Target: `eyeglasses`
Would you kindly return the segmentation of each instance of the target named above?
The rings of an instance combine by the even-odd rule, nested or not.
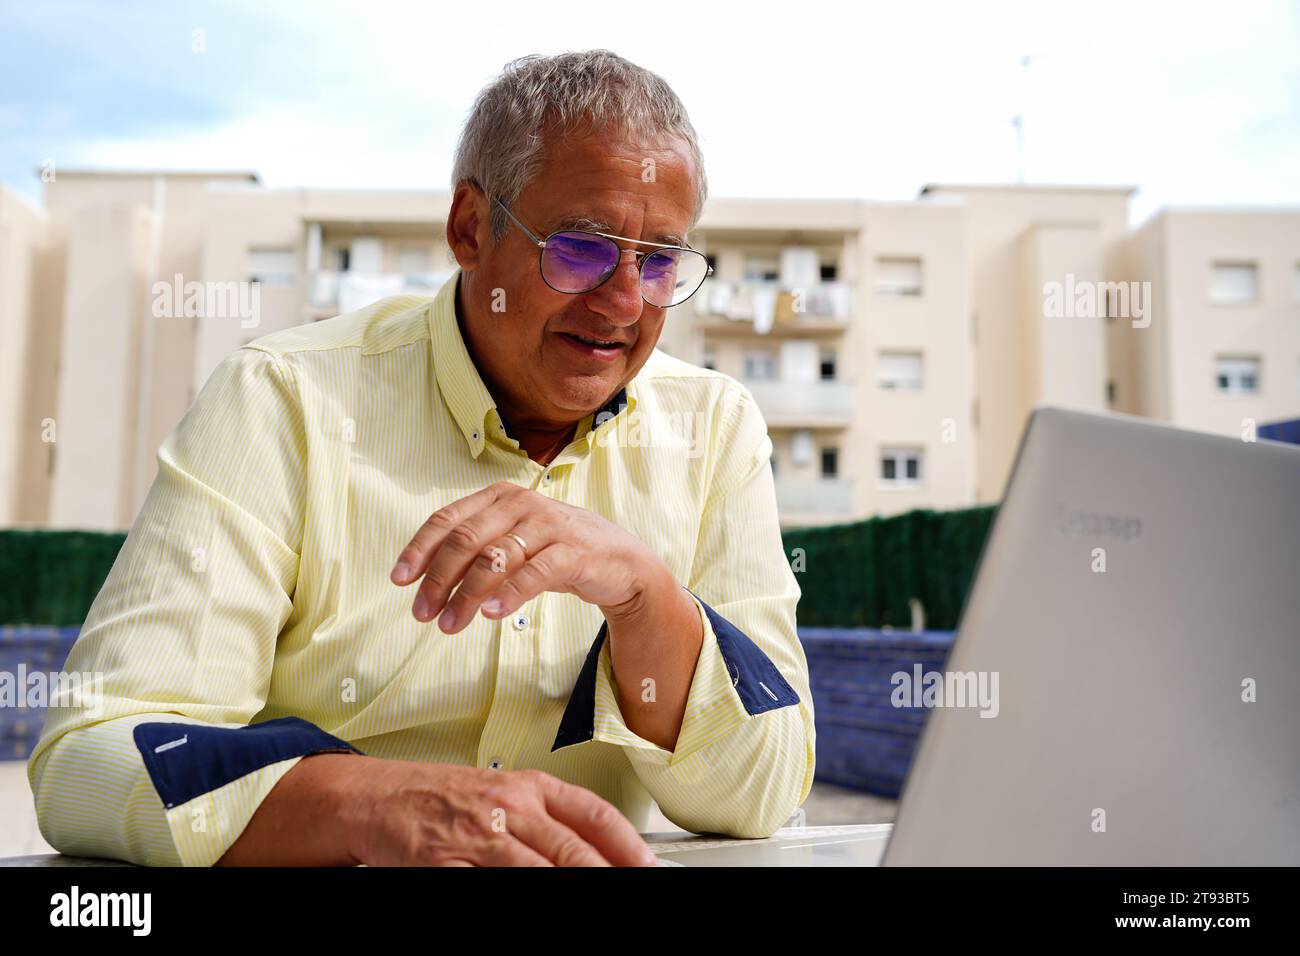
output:
[[[539,260],[542,277],[549,287],[558,292],[570,294],[586,293],[598,288],[614,274],[622,259],[622,250],[616,240],[657,247],[655,251],[634,253],[638,261],[642,297],[650,305],[662,308],[678,305],[690,298],[714,271],[702,253],[681,246],[643,241],[591,231],[574,229],[557,231],[541,239],[516,218],[505,204],[495,198],[497,204],[540,250]]]

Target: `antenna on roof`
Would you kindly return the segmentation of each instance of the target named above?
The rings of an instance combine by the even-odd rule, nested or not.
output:
[[[1017,184],[1024,184],[1025,180],[1024,120],[1023,98],[1027,83],[1021,86],[1022,105],[1020,111],[1011,119],[1011,125],[1016,129],[1017,151]],[[1029,55],[1022,55],[1020,64],[1022,69],[1022,76],[1026,73],[1031,61]]]

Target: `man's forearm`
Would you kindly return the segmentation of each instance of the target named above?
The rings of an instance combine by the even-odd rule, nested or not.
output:
[[[627,726],[639,736],[671,751],[676,744],[703,640],[703,628],[697,605],[665,566],[634,603],[616,613],[606,613],[612,667],[618,691],[620,709]]]
[[[241,835],[216,864],[228,866],[321,866],[358,864],[348,850],[345,834],[346,815],[356,809],[344,796],[344,785],[351,776],[366,770],[365,764],[374,759],[355,754],[339,753],[322,753],[305,757],[280,779],[263,800]]]

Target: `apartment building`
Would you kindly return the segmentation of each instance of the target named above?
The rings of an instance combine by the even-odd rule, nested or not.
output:
[[[971,428],[971,339],[966,325],[961,209],[949,203],[775,202],[722,200],[711,203],[692,242],[714,261],[715,276],[692,302],[694,315],[682,316],[681,335],[666,345],[694,363],[720,370],[746,383],[763,410],[771,434],[778,503],[784,522],[793,525],[842,521],[873,513],[891,513],[920,506],[959,507],[973,502],[973,448]]]
[[[980,502],[996,501],[1004,488],[1023,427],[1034,404],[1048,402],[1098,412],[1106,410],[1107,355],[1105,322],[1099,309],[1090,315],[1053,316],[1045,306],[1044,289],[1050,282],[1098,283],[1118,268],[1116,243],[1125,235],[1130,187],[930,186],[922,189],[922,198],[946,198],[960,202],[964,212],[970,291],[968,303],[975,356],[976,481],[974,499]]]
[[[998,500],[1028,411],[1040,401],[1150,415],[1194,428],[1237,434],[1243,417],[1264,421],[1300,416],[1300,211],[1164,211],[1134,232],[1127,227],[1128,188],[937,185],[908,202],[711,199],[690,241],[710,258],[716,274],[691,301],[669,312],[660,348],[745,382],[768,420],[781,521],[790,526],[838,522],[919,507],[952,508]],[[319,320],[398,292],[431,295],[454,269],[444,235],[450,196],[444,192],[270,190],[252,172],[59,171],[39,208],[0,186],[0,448],[0,523],[95,528],[127,527],[153,478],[156,450],[222,357],[246,342],[290,325]],[[1053,283],[1102,288],[1102,307],[1058,315],[1044,292]],[[1112,293],[1128,282],[1150,282],[1149,324],[1137,329]]]
[[[1113,323],[1121,358],[1112,369],[1118,408],[1222,434],[1249,437],[1257,425],[1300,418],[1300,212],[1293,210],[1244,211],[1238,210],[1176,209],[1161,211],[1125,240],[1119,276],[1132,280],[1144,277],[1154,284],[1152,326],[1142,331],[1122,322]]]

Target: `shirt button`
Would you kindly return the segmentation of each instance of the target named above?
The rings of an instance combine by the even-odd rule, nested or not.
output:
[[[526,615],[522,614],[516,614],[512,621],[514,628],[519,631],[524,630],[528,625],[529,621]]]
[[[473,433],[472,431],[472,439],[476,441],[479,437],[479,435],[478,431],[474,431]]]
[[[489,769],[498,770],[502,768],[502,760],[498,757],[493,757],[490,763]]]
[[[548,482],[551,481],[551,477],[552,477],[550,472],[547,472],[544,476],[544,480]]]

